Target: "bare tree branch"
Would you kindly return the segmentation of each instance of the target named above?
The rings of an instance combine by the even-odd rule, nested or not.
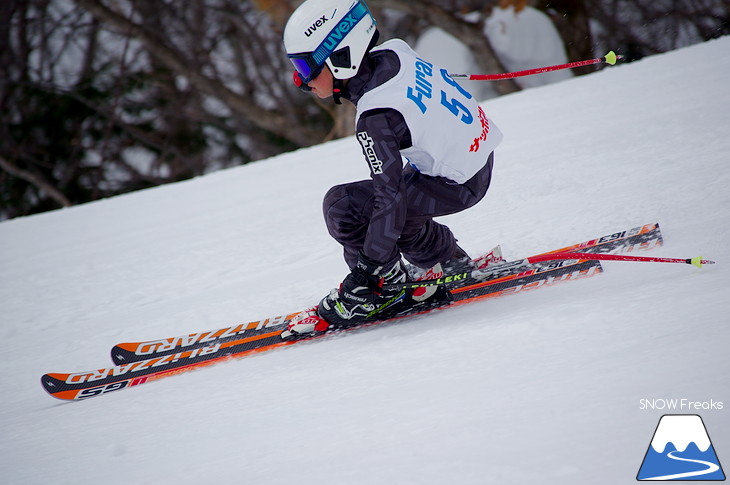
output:
[[[40,177],[26,170],[21,169],[7,161],[4,157],[0,157],[0,167],[8,173],[14,176],[24,180],[37,188],[41,191],[45,193],[55,201],[62,207],[68,207],[72,205],[68,198],[57,189]]]
[[[262,128],[279,134],[283,137],[300,146],[309,146],[322,140],[322,134],[309,128],[305,125],[292,123],[292,120],[274,111],[263,109],[248,99],[239,95],[218,80],[207,77],[201,72],[189,66],[188,60],[178,51],[171,47],[162,39],[99,1],[89,0],[73,0],[80,6],[86,9],[96,17],[107,24],[125,33],[130,33],[145,46],[149,52],[177,74],[186,78],[201,91],[220,100],[232,109]]]

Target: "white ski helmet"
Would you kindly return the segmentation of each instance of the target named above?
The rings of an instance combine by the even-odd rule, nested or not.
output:
[[[306,84],[318,76],[326,63],[335,79],[343,80],[351,78],[357,73],[361,63],[371,45],[376,32],[376,23],[365,3],[360,0],[307,0],[296,9],[287,22],[284,33],[284,43],[287,54],[298,74],[299,82]]]

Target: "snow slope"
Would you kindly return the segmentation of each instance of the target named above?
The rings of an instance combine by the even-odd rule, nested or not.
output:
[[[666,245],[652,254],[673,257],[705,256],[719,263],[702,269],[682,265],[604,263],[605,273],[590,279],[476,304],[237,360],[82,402],[65,404],[46,395],[38,380],[43,373],[90,370],[110,365],[108,350],[116,342],[164,337],[223,326],[299,309],[315,302],[344,277],[346,268],[321,219],[320,200],[330,185],[368,176],[356,141],[345,139],[189,181],[0,224],[0,363],[3,391],[0,400],[0,475],[6,484],[191,484],[195,483],[400,484],[610,484],[633,483],[660,416],[671,411],[647,408],[645,400],[681,399],[702,404],[672,411],[701,414],[721,463],[730,463],[729,327],[730,249],[730,126],[729,37],[490,101],[483,106],[507,136],[496,157],[493,187],[481,205],[446,220],[472,254],[501,242],[507,257],[522,257],[642,223],[660,221]]]

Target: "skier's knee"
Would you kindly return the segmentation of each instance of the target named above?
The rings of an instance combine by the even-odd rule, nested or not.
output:
[[[326,224],[328,227],[336,224],[342,220],[349,213],[349,197],[345,185],[338,185],[328,190],[323,200],[323,213]]]

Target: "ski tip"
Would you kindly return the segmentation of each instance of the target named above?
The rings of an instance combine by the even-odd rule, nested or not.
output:
[[[620,59],[620,56],[617,56],[614,51],[609,51],[604,57],[606,63],[610,65],[615,65],[618,59]]]

